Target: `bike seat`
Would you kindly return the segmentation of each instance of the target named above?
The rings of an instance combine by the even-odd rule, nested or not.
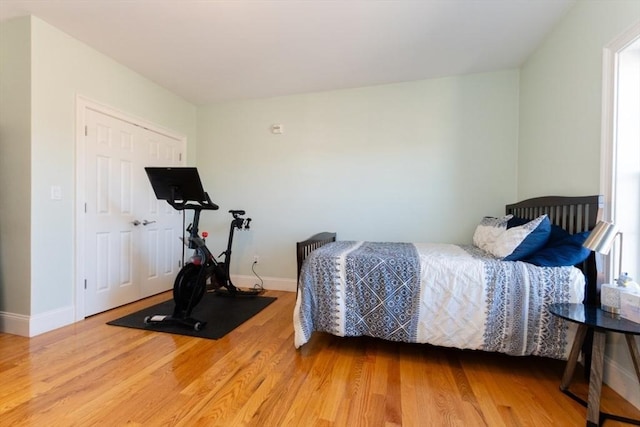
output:
[[[230,210],[229,212],[233,215],[235,216],[238,215],[245,215],[246,212],[243,210]]]

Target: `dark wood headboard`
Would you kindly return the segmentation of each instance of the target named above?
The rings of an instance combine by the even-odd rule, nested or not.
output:
[[[320,232],[303,241],[296,243],[297,261],[297,280],[299,277],[303,262],[312,251],[328,243],[336,241],[336,233],[328,232]]]
[[[506,214],[511,214],[517,217],[528,219],[534,219],[543,214],[547,214],[552,224],[559,226],[572,234],[591,230],[595,227],[600,209],[603,207],[603,196],[597,195],[593,196],[580,196],[576,197],[554,196],[539,197],[512,204],[506,205]],[[597,286],[597,273],[595,255],[593,251],[582,264],[575,266],[582,270],[587,280],[584,303],[590,305],[599,305],[599,292]]]
[[[599,210],[602,206],[602,196],[586,196],[576,197],[548,196],[529,199],[524,201],[512,204],[506,205],[506,214],[512,214],[517,217],[529,219],[534,219],[543,214],[547,214],[552,224],[558,225],[572,234],[590,230],[594,228],[597,220]]]

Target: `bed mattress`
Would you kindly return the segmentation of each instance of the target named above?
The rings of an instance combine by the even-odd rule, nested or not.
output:
[[[575,331],[570,325],[549,313],[548,306],[554,303],[578,303],[583,301],[585,280],[581,271],[573,267],[539,267],[523,262],[498,260],[475,247],[449,244],[338,241],[324,246],[312,252],[302,267],[296,304],[294,311],[295,347],[300,347],[309,340],[313,332],[320,331],[339,336],[370,336],[394,341],[424,343],[441,346],[506,353],[512,355],[534,355],[566,359]]]

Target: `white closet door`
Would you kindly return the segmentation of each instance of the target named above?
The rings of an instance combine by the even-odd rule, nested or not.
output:
[[[94,314],[170,289],[178,269],[181,256],[181,243],[178,239],[182,224],[180,217],[168,204],[156,200],[144,170],[144,166],[176,166],[180,164],[179,153],[182,145],[179,141],[91,109],[86,110],[85,163],[86,174],[85,251],[85,316]]]
[[[145,297],[159,293],[171,288],[178,271],[181,266],[182,250],[182,214],[174,209],[165,201],[161,201],[157,199],[144,170],[144,166],[180,166],[180,145],[173,139],[160,134],[146,131],[142,134],[143,145],[148,150],[141,154],[141,158],[138,163],[145,165],[139,168],[141,184],[137,190],[139,197],[138,211],[142,218],[142,223],[138,228],[142,235],[140,249],[142,257],[145,261],[140,272],[141,296]]]

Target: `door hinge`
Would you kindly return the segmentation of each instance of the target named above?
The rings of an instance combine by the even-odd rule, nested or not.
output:
[[[182,161],[182,153],[179,153],[179,161]]]
[[[87,281],[88,280],[84,279],[84,288],[86,291],[87,287]]]
[[[85,136],[88,136],[88,126],[85,125]]]
[[[87,203],[84,203],[84,212],[87,213]]]

